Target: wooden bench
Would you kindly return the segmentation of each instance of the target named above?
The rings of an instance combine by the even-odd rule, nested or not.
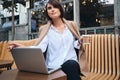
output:
[[[5,65],[6,64],[7,65],[8,63],[5,63],[8,62],[8,61],[11,62],[11,65],[12,67],[11,68],[16,69],[16,66],[15,63],[13,64],[13,61],[15,61],[13,60],[12,56],[8,48],[8,43],[15,42],[17,43],[23,44],[27,46],[33,45],[35,43],[36,39],[33,39],[33,40],[16,40],[16,41],[5,41],[4,42],[2,41],[0,42],[0,62],[1,62],[1,64],[4,64]],[[7,66],[6,67],[7,68]],[[2,61],[2,62],[1,61]],[[4,62],[4,63],[3,62]],[[13,65],[12,64],[13,64]],[[2,67],[1,68],[2,68]]]
[[[87,60],[89,65],[90,74],[85,78],[82,79],[85,80],[120,80],[120,51],[119,53],[120,49],[120,39],[118,35],[106,34],[104,35],[91,35],[92,39],[91,43],[88,45],[84,45],[86,53]]]
[[[120,40],[119,35],[105,34],[106,35],[102,34],[97,34],[99,35],[91,35],[91,43],[89,44],[85,44],[84,46],[88,64],[90,72],[88,76],[84,77],[82,77],[82,80],[119,80],[120,78],[120,51],[119,53],[120,49]],[[13,59],[10,53],[7,48],[9,42],[12,42],[10,41],[8,42],[4,41],[5,42],[0,42],[0,59],[4,60],[8,59],[13,60]],[[30,40],[24,41],[26,40],[21,41],[23,40],[17,41],[12,41],[15,42],[20,43],[25,45],[28,46],[33,45],[35,43],[36,39],[32,39],[34,40]],[[15,63],[12,67],[13,69],[16,68]],[[57,79],[60,80],[62,79]],[[65,80],[64,78],[63,80]]]
[[[13,62],[13,60],[0,60],[0,68],[7,68],[5,69],[10,70],[12,66]]]

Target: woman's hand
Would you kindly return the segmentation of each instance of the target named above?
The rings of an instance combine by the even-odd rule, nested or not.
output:
[[[80,51],[81,49],[84,53],[85,51],[85,50],[83,46],[83,37],[82,35],[79,39],[79,43],[81,46]]]
[[[24,45],[17,43],[10,43],[8,44],[8,48],[10,51],[14,48],[19,47],[24,47]]]
[[[79,44],[83,44],[83,37],[81,36],[78,41],[79,41]]]

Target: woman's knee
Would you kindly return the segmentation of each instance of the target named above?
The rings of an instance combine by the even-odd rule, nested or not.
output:
[[[73,66],[77,67],[76,66],[78,67],[79,66],[78,62],[77,62],[73,60],[69,60],[65,62],[62,66],[63,66],[67,67],[65,66],[71,67],[75,67]]]
[[[80,68],[78,62],[77,62],[73,60],[69,60],[65,62],[62,66],[62,70],[65,71],[69,70],[70,71],[75,71],[79,72],[80,69],[78,68]]]

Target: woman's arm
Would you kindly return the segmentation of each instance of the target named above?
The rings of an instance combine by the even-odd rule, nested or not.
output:
[[[14,43],[9,43],[8,45],[8,49],[11,51],[13,48],[22,47],[26,47],[24,45],[17,43],[12,42]]]
[[[48,44],[48,39],[47,35],[40,41],[42,42],[37,43],[39,44],[35,46],[41,48],[42,52],[44,53],[46,51]]]

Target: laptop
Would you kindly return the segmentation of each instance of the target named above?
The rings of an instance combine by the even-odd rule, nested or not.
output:
[[[17,67],[19,71],[23,71],[34,72],[46,74],[51,74],[49,73],[55,72],[55,71],[60,69],[60,67],[56,67],[55,69],[51,68],[48,68],[45,61],[44,55],[41,50],[40,48],[31,48],[27,47],[29,48],[13,48],[11,51],[13,57]]]

